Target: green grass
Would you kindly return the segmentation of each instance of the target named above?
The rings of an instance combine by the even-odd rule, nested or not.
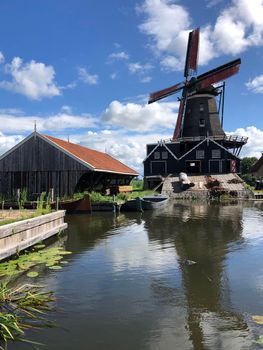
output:
[[[116,203],[121,203],[127,200],[133,199],[138,197],[142,197],[148,195],[152,195],[156,194],[156,192],[148,190],[149,191],[135,191],[128,193],[119,193],[118,195],[114,196],[106,196],[101,194],[97,192],[91,192],[90,195],[91,202],[104,202],[113,203],[113,201],[118,202]]]
[[[134,191],[141,190],[139,191],[143,190],[143,180],[141,179],[133,179],[131,182],[131,184],[133,188]]]

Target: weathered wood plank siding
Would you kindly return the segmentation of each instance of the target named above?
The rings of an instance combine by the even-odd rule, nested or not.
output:
[[[49,192],[50,188],[54,188],[54,193],[59,196],[72,195],[81,176],[85,173],[90,173],[89,169],[52,145],[46,142],[36,135],[28,140],[0,161],[0,193],[7,196],[11,196],[15,193],[17,188],[27,188],[29,194],[39,194],[42,192]]]
[[[61,210],[56,212],[48,214],[38,217],[18,222],[13,223],[0,227],[0,260],[1,260],[14,254],[18,251],[25,249],[35,244],[40,241],[52,236],[67,228],[67,223],[64,222],[65,211]]]

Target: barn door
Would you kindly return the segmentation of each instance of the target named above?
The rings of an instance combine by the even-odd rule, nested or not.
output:
[[[222,160],[209,160],[209,173],[214,174],[222,173]]]
[[[194,161],[185,161],[185,170],[187,174],[197,174],[201,173],[201,161],[197,160],[192,160]]]
[[[151,174],[153,175],[166,174],[167,172],[167,162],[165,161],[152,161],[151,164]]]

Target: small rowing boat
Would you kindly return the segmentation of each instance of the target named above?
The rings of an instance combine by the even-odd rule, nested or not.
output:
[[[139,197],[126,201],[121,207],[121,211],[141,211],[148,210],[159,209],[163,207],[168,204],[169,197],[161,195],[156,195],[152,196],[145,196],[141,198]]]

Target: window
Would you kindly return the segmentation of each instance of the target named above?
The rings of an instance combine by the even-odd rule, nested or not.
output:
[[[197,150],[196,153],[196,159],[204,159],[205,158],[205,154],[204,150]]]
[[[168,159],[168,152],[167,151],[163,151],[162,154],[162,159]]]
[[[154,159],[160,159],[160,152],[154,152]]]
[[[193,162],[191,162],[190,165],[190,167],[195,167],[196,164]]]
[[[221,158],[221,150],[219,149],[213,149],[212,152],[212,158]]]
[[[204,104],[202,103],[200,103],[200,112],[203,112],[204,110]]]
[[[201,118],[199,121],[199,127],[205,127],[205,119]]]

